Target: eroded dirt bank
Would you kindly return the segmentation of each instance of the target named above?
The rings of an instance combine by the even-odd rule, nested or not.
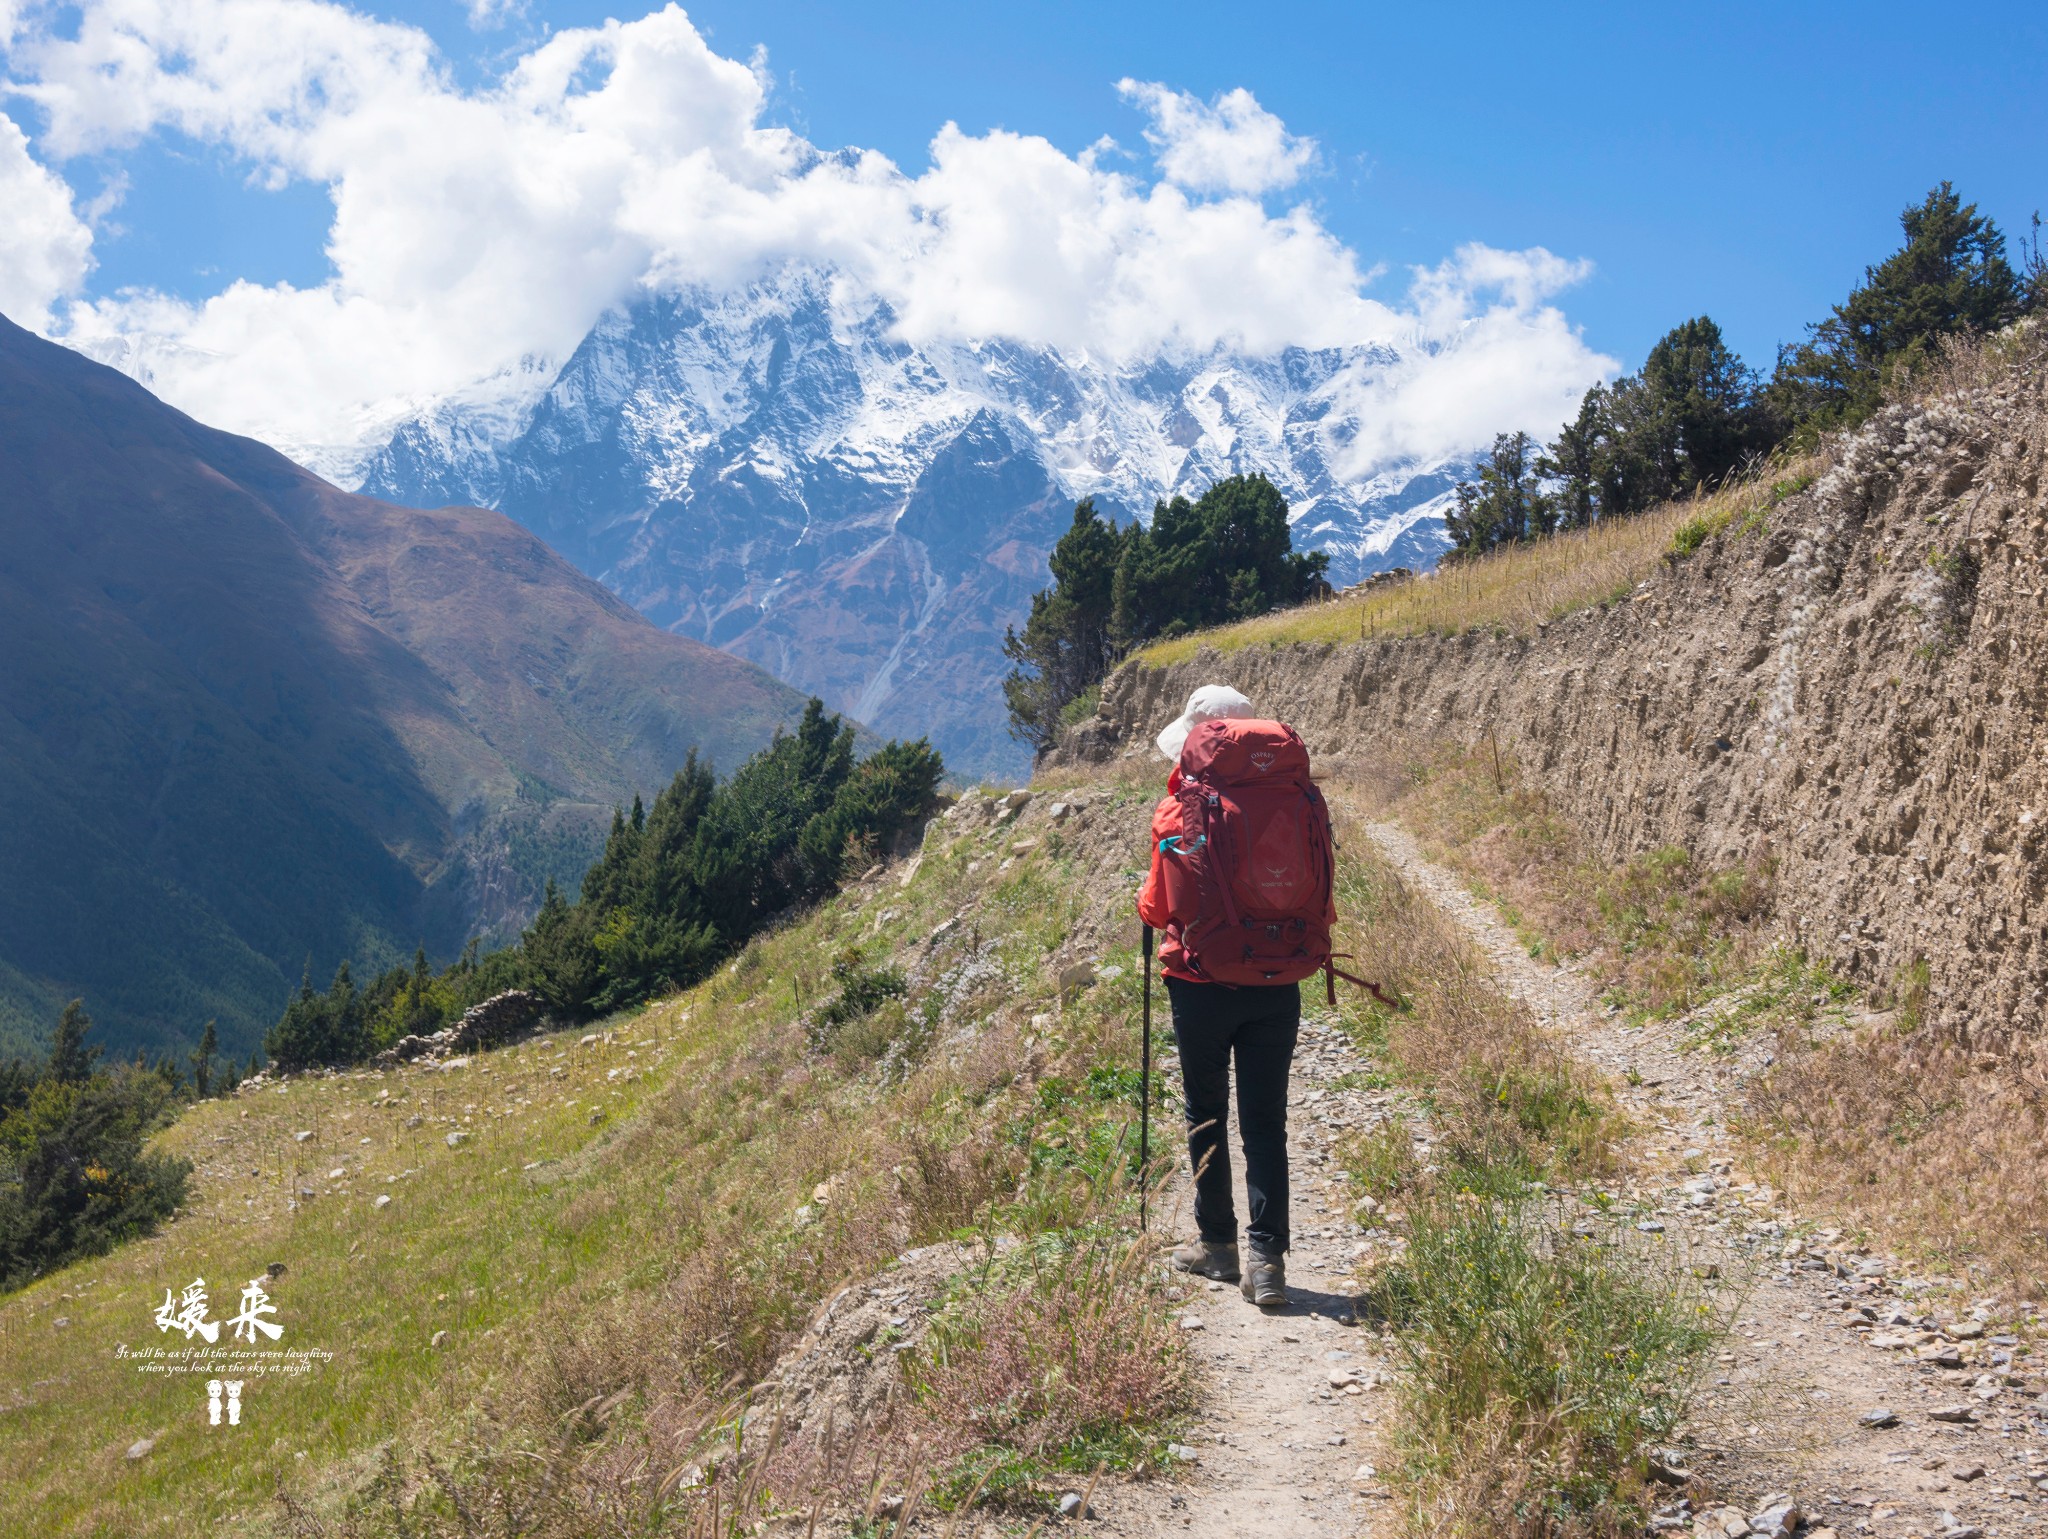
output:
[[[1129,663],[1106,682],[1098,714],[1068,734],[1053,761],[1078,764],[1152,752],[1149,741],[1199,683],[1230,682],[1271,714],[1295,722],[1321,757],[1365,761],[1388,736],[1497,742],[1606,859],[1676,844],[1719,866],[1767,856],[1775,863],[1777,922],[1789,939],[1842,975],[1882,992],[1924,961],[1931,1021],[1977,1047],[2041,1033],[2048,989],[2048,525],[2041,471],[2048,456],[2048,392],[2038,346],[2025,358],[1914,406],[1895,406],[1832,450],[1823,474],[1720,533],[1614,602],[1561,619],[1529,638],[1475,633],[1330,646],[1258,647],[1156,669]]]

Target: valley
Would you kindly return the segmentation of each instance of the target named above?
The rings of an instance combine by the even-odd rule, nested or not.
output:
[[[655,628],[502,516],[467,508],[428,514],[339,492],[258,443],[202,428],[113,371],[0,321],[0,469],[5,473],[0,591],[0,792],[9,813],[0,829],[0,1051],[38,1055],[63,1002],[83,994],[120,1056],[188,1049],[211,1017],[230,1056],[246,1059],[304,969],[323,985],[340,960],[393,961],[421,945],[445,961],[472,935],[499,940],[524,926],[550,877],[572,885],[602,840],[613,809],[665,783],[693,746],[736,764],[802,711],[802,697],[737,658]]]

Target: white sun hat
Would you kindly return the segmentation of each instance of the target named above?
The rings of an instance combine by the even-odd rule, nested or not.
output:
[[[1198,688],[1191,694],[1183,714],[1161,731],[1156,740],[1157,747],[1169,761],[1177,763],[1189,733],[1199,724],[1210,720],[1251,718],[1254,714],[1252,703],[1242,694],[1229,686],[1211,684]]]

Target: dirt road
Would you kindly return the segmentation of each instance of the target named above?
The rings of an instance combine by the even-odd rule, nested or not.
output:
[[[1101,1504],[1102,1533],[1133,1536],[1186,1535],[1201,1539],[1334,1539],[1395,1534],[1400,1527],[1376,1470],[1386,1463],[1381,1422],[1387,1413],[1389,1365],[1376,1335],[1353,1324],[1350,1278],[1357,1238],[1331,1145],[1346,1131],[1389,1115],[1389,1096],[1340,1082],[1366,1068],[1347,1039],[1317,1015],[1305,1018],[1292,1076],[1289,1128],[1294,1234],[1289,1264],[1291,1303],[1285,1310],[1261,1311],[1245,1302],[1236,1286],[1186,1279],[1181,1322],[1208,1387],[1202,1411],[1184,1446],[1196,1456],[1174,1479],[1126,1489]],[[1155,1208],[1155,1223],[1166,1236],[1189,1236],[1191,1187],[1183,1167]],[[1178,1136],[1177,1107],[1155,1122],[1155,1136]],[[1167,1057],[1161,1083],[1177,1084],[1178,1062]],[[1242,1218],[1242,1165],[1237,1168]]]
[[[1491,905],[1474,897],[1456,876],[1427,860],[1402,828],[1374,823],[1369,832],[1405,878],[1461,924],[1492,964],[1502,984],[1607,1078],[1638,1131],[1630,1143],[1634,1196],[1647,1222],[1725,1268],[1731,1285],[1747,1291],[1726,1353],[1704,1387],[1686,1433],[1699,1469],[1731,1503],[1753,1513],[1771,1493],[1790,1493],[1817,1526],[1878,1537],[2048,1534],[2048,1426],[2048,1395],[2025,1393],[2041,1381],[2014,1337],[1997,1334],[1997,1313],[1973,1300],[1909,1275],[1885,1256],[1824,1255],[1826,1242],[1748,1171],[1726,1120],[1739,1105],[1743,1079],[1767,1063],[1763,1043],[1728,1057],[1681,1047],[1685,1022],[1626,1027],[1579,972],[1532,959]]]

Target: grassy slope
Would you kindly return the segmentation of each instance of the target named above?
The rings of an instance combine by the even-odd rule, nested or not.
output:
[[[1771,470],[1761,481],[1733,486],[1711,497],[1665,505],[1643,515],[1500,550],[1481,558],[1441,568],[1425,577],[1154,644],[1138,654],[1141,662],[1158,667],[1185,660],[1205,648],[1225,653],[1252,645],[1334,644],[1380,636],[1457,633],[1470,629],[1502,629],[1522,635],[1576,610],[1617,599],[1650,573],[1675,545],[1696,546],[1700,537],[1766,508],[1811,467],[1804,462]]]
[[[993,1152],[985,1200],[1026,1176],[1041,1220],[1056,1222],[1087,1133],[1059,1127],[1017,1142],[1003,1133],[1034,1107],[1033,1080],[1135,1054],[1135,978],[1127,973],[1060,1012],[1047,963],[1061,945],[1127,929],[1124,821],[1142,825],[1144,798],[1134,790],[1123,813],[1100,812],[1101,843],[1055,832],[1007,873],[994,871],[1014,828],[935,841],[908,889],[893,880],[846,895],[756,946],[709,984],[606,1027],[588,1046],[572,1031],[473,1059],[466,1068],[315,1077],[196,1107],[160,1141],[199,1164],[192,1204],[162,1235],[49,1278],[0,1305],[0,1465],[27,1474],[0,1512],[0,1533],[185,1534],[254,1512],[261,1532],[280,1480],[317,1500],[362,1482],[384,1440],[442,1451],[492,1415],[515,1428],[643,1372],[757,1376],[818,1296],[972,1216],[968,1175],[905,1182],[889,1174],[921,1151],[942,1155],[934,1170],[972,1171],[964,1150]],[[203,1425],[203,1377],[143,1375],[114,1357],[117,1345],[161,1342],[150,1315],[165,1290],[205,1276],[221,1319],[244,1281],[274,1260],[290,1268],[273,1288],[290,1347],[324,1348],[335,1360],[302,1378],[251,1384],[244,1429]],[[899,1078],[878,1074],[858,1043],[835,1057],[812,1050],[797,1022],[797,1001],[829,997],[829,958],[851,940],[967,979],[952,986],[938,1047]],[[793,1211],[822,1180],[836,1180],[827,1223],[796,1230]],[[926,937],[965,905],[970,917],[936,944]],[[726,1273],[715,1291],[691,1283],[709,1263]],[[160,1436],[147,1459],[123,1458],[134,1440]],[[320,1195],[293,1210],[301,1185]]]

